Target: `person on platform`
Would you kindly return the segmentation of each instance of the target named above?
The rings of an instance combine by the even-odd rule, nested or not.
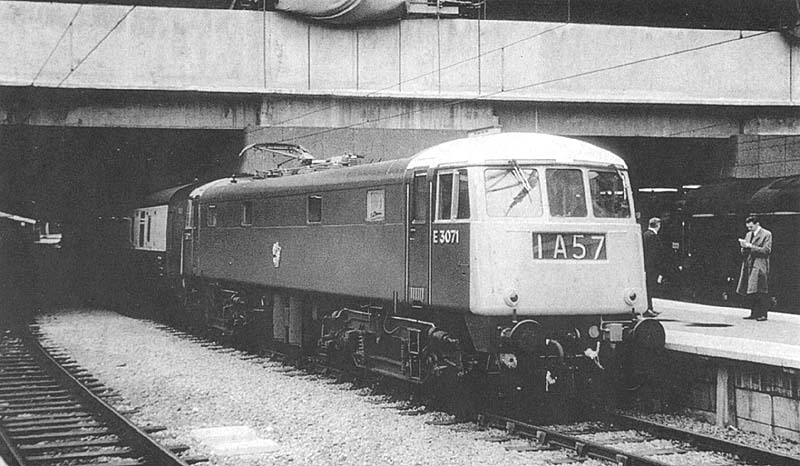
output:
[[[646,278],[647,298],[647,309],[643,314],[644,317],[654,317],[659,314],[653,308],[652,297],[657,285],[661,283],[663,277],[661,274],[663,260],[662,255],[663,247],[661,239],[658,233],[661,227],[661,219],[657,217],[652,217],[648,223],[648,228],[643,234],[644,258]]]
[[[766,321],[768,308],[770,304],[768,294],[769,290],[768,285],[770,263],[769,259],[772,246],[772,233],[761,226],[757,216],[746,217],[745,224],[748,231],[744,239],[738,239],[743,260],[736,293],[746,296],[751,309],[751,314],[744,319],[754,319],[758,321]]]

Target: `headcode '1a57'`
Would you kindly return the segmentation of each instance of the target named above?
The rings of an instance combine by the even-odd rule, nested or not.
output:
[[[598,233],[541,233],[533,232],[532,236],[533,250],[533,259],[538,260],[606,260],[606,235]]]

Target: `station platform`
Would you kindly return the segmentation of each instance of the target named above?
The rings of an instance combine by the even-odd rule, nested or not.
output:
[[[751,313],[748,309],[714,306],[660,299],[654,299],[654,308],[661,313],[657,318],[665,327],[667,349],[679,352],[800,370],[800,315],[771,312],[766,322],[742,319]]]
[[[672,355],[662,369],[662,384],[681,388],[683,405],[722,427],[734,426],[740,429],[800,442],[800,315],[770,312],[766,322],[742,319],[751,313],[748,309],[707,305],[659,299],[654,299],[654,309],[660,312],[657,318],[664,325],[666,332],[666,347]]]

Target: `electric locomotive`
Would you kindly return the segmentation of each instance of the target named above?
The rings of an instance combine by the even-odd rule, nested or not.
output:
[[[593,373],[617,366],[622,353],[641,354],[664,346],[664,330],[658,322],[638,315],[647,307],[640,230],[633,215],[633,201],[626,165],[619,156],[582,141],[541,134],[505,133],[446,142],[404,159],[346,167],[267,172],[232,177],[173,190],[132,213],[131,238],[134,249],[143,250],[152,231],[163,232],[164,241],[142,253],[156,254],[161,281],[179,297],[181,312],[200,323],[230,333],[258,324],[261,339],[303,352],[312,352],[339,362],[419,384],[443,374],[511,377],[550,390],[576,374]],[[164,226],[147,226],[157,218]]]

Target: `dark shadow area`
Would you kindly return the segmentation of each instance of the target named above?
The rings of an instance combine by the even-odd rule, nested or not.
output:
[[[556,22],[684,28],[744,30],[777,30],[795,26],[797,17],[797,7],[794,0],[565,0],[492,0],[452,1],[444,0],[438,3],[446,7],[458,7],[460,17],[478,19]],[[56,0],[57,3],[109,4],[207,9],[273,10],[277,4],[275,0]],[[429,0],[428,5],[435,6],[438,2]]]
[[[241,133],[236,131],[92,128],[7,127],[0,128],[0,211],[7,212],[59,225],[63,236],[59,246],[33,244],[33,235],[24,239],[15,223],[0,219],[0,245],[3,255],[0,265],[4,307],[10,309],[0,319],[10,318],[20,309],[32,307],[45,308],[60,305],[108,305],[119,298],[121,261],[120,248],[125,247],[130,224],[125,217],[127,210],[149,192],[198,179],[208,179],[229,174],[241,145]]]
[[[485,15],[488,19],[504,19],[644,26],[683,28],[766,30],[775,30],[794,25],[797,11],[794,0],[707,0],[701,1],[689,0],[487,0]]]

